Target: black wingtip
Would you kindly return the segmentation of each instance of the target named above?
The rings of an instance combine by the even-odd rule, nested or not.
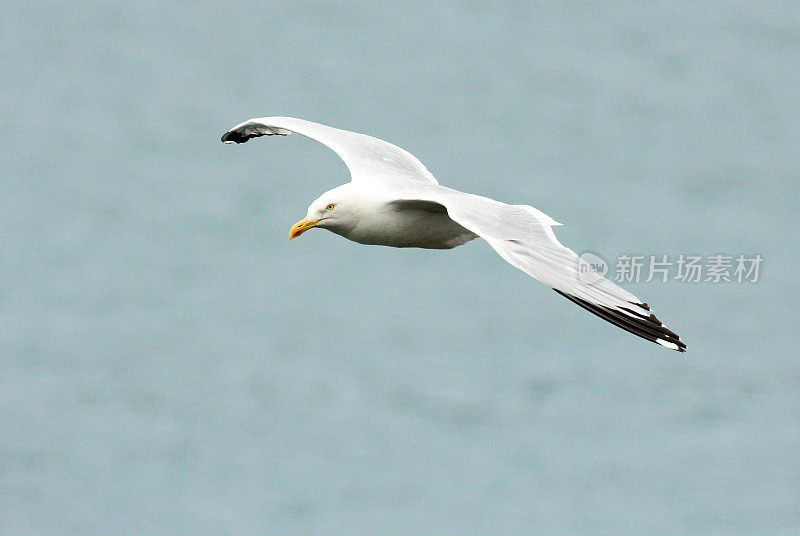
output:
[[[239,144],[247,142],[249,138],[248,136],[242,136],[239,132],[235,131],[229,131],[222,135],[221,140],[224,143],[235,143]]]
[[[652,314],[646,316],[626,308],[622,308],[625,312],[633,313],[634,316],[615,309],[592,303],[555,289],[558,293],[585,309],[613,324],[633,334],[652,342],[684,354],[688,346],[680,340],[679,336],[667,328]],[[649,307],[644,304],[634,304],[641,306],[649,312]]]

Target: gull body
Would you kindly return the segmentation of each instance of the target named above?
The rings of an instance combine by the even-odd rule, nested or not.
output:
[[[348,183],[324,193],[310,205],[305,222],[316,221],[314,227],[324,228],[349,240],[366,245],[378,245],[403,248],[408,247],[431,249],[448,249],[464,244],[478,236],[452,220],[440,205],[433,203],[395,200],[391,191],[376,185],[365,188],[354,187],[353,183]],[[324,210],[330,204],[336,207],[332,210]]]
[[[292,117],[266,117],[252,119],[236,126],[221,137],[224,143],[243,143],[254,137],[299,133],[328,146],[343,159],[351,174],[351,182],[326,191],[309,206],[306,216],[290,228],[290,240],[318,226],[360,244],[433,249],[450,249],[478,237],[483,238],[506,261],[585,309],[613,324],[638,336],[673,350],[684,352],[686,347],[677,334],[667,329],[644,302],[596,273],[587,277],[587,264],[557,240],[552,227],[562,225],[537,209],[527,205],[512,205],[442,186],[418,159],[403,149],[377,138]]]

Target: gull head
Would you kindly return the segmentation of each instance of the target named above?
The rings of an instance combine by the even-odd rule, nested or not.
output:
[[[352,190],[352,182],[325,192],[309,206],[306,217],[296,223],[291,227],[289,235],[290,241],[310,229],[316,227],[325,228],[339,234],[353,228],[358,222],[357,218],[358,198]]]

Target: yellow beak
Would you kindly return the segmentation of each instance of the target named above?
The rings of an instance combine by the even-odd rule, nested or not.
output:
[[[295,238],[311,228],[315,227],[320,220],[318,219],[309,221],[306,217],[296,223],[291,227],[289,236],[290,240]]]

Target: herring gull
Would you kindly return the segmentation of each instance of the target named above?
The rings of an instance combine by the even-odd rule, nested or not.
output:
[[[324,193],[309,206],[306,217],[290,227],[290,240],[315,227],[323,228],[361,244],[438,249],[450,249],[478,237],[484,239],[506,261],[585,309],[624,330],[673,350],[685,352],[686,346],[677,335],[661,323],[642,300],[597,274],[587,278],[585,261],[557,240],[552,227],[561,224],[537,209],[527,205],[512,205],[442,186],[417,158],[403,149],[377,138],[292,117],[266,117],[251,119],[234,127],[221,137],[224,143],[243,143],[255,137],[298,133],[329,147],[344,161],[351,174],[351,181]]]

